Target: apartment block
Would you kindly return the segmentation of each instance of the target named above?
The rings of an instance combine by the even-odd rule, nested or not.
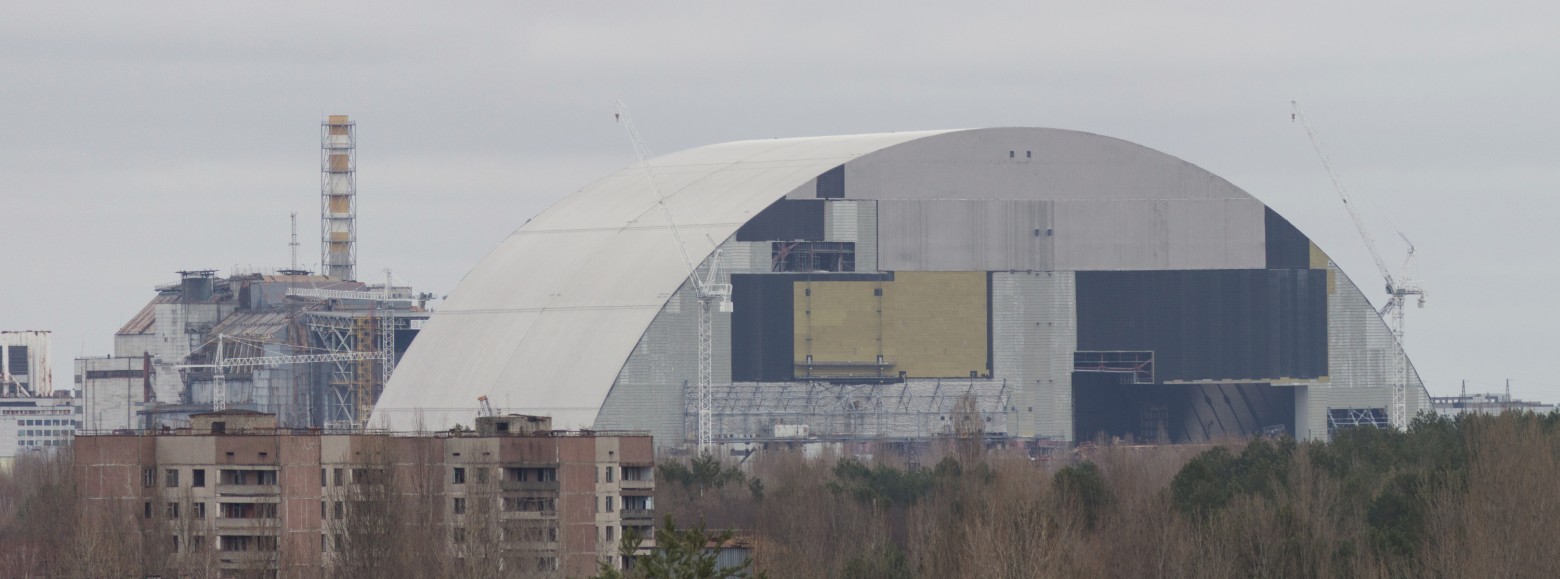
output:
[[[98,512],[128,512],[141,520],[143,533],[167,535],[156,540],[172,563],[206,561],[223,575],[317,577],[355,544],[374,540],[384,526],[412,525],[424,531],[435,529],[440,541],[425,548],[443,550],[454,561],[479,552],[501,559],[505,569],[526,576],[582,576],[594,574],[600,561],[621,568],[617,555],[624,533],[632,529],[647,538],[641,549],[653,548],[653,443],[648,433],[552,430],[550,418],[518,415],[478,417],[475,428],[431,433],[324,434],[317,430],[277,428],[276,416],[243,409],[193,415],[190,428],[77,436],[74,464],[81,496]]]

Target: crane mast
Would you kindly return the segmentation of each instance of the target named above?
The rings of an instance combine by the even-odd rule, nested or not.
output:
[[[1410,373],[1404,344],[1405,332],[1404,317],[1407,299],[1411,296],[1417,297],[1418,307],[1423,308],[1426,300],[1426,291],[1416,280],[1411,279],[1415,247],[1405,235],[1398,233],[1408,247],[1401,272],[1394,276],[1379,252],[1374,239],[1359,213],[1355,208],[1347,191],[1335,170],[1321,142],[1298,103],[1291,100],[1291,122],[1299,122],[1304,129],[1316,153],[1384,280],[1388,300],[1378,313],[1386,319],[1397,347],[1391,358],[1392,399],[1390,413],[1391,423],[1398,428],[1406,428],[1408,424],[1407,393],[1410,380]]]
[[[697,301],[697,382],[695,390],[696,432],[698,446],[702,450],[709,450],[713,443],[713,320],[715,312],[728,313],[734,311],[731,299],[732,285],[718,283],[720,250],[716,250],[704,275],[700,276],[696,265],[691,259],[673,216],[666,202],[667,198],[650,164],[651,152],[640,137],[624,103],[617,101],[615,117],[623,126],[634,147],[639,164],[643,167],[646,177],[657,196],[657,203],[670,227],[680,256],[693,282]]]

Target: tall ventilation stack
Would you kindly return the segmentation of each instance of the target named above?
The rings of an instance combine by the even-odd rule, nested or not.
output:
[[[321,224],[322,248],[321,268],[324,275],[343,280],[355,280],[356,248],[355,217],[356,213],[355,176],[355,124],[345,115],[330,115],[322,125],[321,137],[322,191]]]

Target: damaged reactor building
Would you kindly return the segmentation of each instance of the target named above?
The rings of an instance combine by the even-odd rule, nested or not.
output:
[[[1387,425],[1398,342],[1361,290],[1303,233],[1249,192],[1181,159],[1120,139],[1054,128],[994,128],[745,141],[694,148],[627,167],[562,199],[515,232],[471,270],[410,347],[373,412],[375,426],[398,429],[471,425],[482,397],[506,411],[548,415],[565,428],[650,430],[662,448],[698,441],[701,419],[714,443],[805,438],[820,440],[916,440],[975,430],[988,437],[1060,443],[1105,439],[1193,443],[1222,437],[1279,434],[1317,440],[1344,426]],[[712,292],[731,303],[708,310],[708,387],[700,388],[702,310]],[[1430,398],[1410,365],[1406,405],[1410,415],[1429,408]]]

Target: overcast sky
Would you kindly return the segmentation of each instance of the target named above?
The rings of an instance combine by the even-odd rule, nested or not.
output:
[[[1185,159],[1232,181],[1283,213],[1334,257],[1379,306],[1384,298],[1374,266],[1299,126],[1290,122],[1289,99],[1301,100],[1390,262],[1404,255],[1393,225],[1415,241],[1431,302],[1408,316],[1408,349],[1433,395],[1454,394],[1464,378],[1473,390],[1497,390],[1510,377],[1516,396],[1560,401],[1560,374],[1553,372],[1560,316],[1547,290],[1560,286],[1555,257],[1560,209],[1560,6],[1555,3],[1297,2],[805,2],[517,2],[389,8],[380,2],[153,2],[74,4],[7,0],[0,10],[0,329],[53,329],[57,384],[71,384],[71,357],[110,353],[113,333],[181,269],[287,266],[288,212],[299,212],[303,262],[318,262],[319,122],[324,114],[350,114],[359,125],[359,272],[390,269],[420,289],[445,295],[479,259],[528,218],[573,190],[635,159],[612,115],[615,98],[627,102],[646,142],[658,153],[740,139],[928,129],[1022,126],[1073,128],[1131,140]]]

